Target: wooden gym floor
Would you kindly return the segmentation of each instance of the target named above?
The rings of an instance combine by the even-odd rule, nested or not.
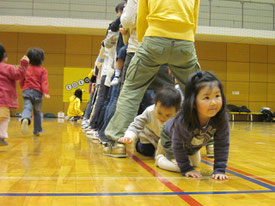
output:
[[[9,146],[0,147],[0,206],[77,206],[96,205],[101,206],[109,205],[114,206],[153,206],[204,205],[230,205],[275,205],[275,123],[241,122],[231,122],[231,143],[228,170],[229,180],[225,181],[212,180],[211,176],[213,160],[205,157],[205,147],[201,151],[203,159],[198,169],[203,175],[203,179],[194,179],[186,178],[177,173],[168,172],[155,167],[153,159],[137,154],[132,147],[127,148],[128,157],[120,159],[107,157],[102,155],[102,146],[86,138],[85,134],[81,130],[81,124],[54,119],[45,119],[43,125],[46,132],[37,137],[30,135],[21,135],[19,119],[12,118],[9,127]]]

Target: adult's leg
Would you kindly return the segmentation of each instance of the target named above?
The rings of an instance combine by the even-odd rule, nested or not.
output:
[[[85,119],[89,119],[92,109],[93,102],[92,104],[92,102],[94,93],[91,93],[90,96],[90,98],[85,110],[84,117]]]
[[[189,75],[195,72],[200,70],[200,65],[199,65],[196,53],[195,47],[193,42],[181,40],[173,40],[172,43],[171,51],[169,55],[169,60],[168,65],[170,69],[173,73],[178,81],[183,92],[184,92],[186,82],[187,82]]]
[[[104,84],[106,77],[107,76],[102,76],[100,86],[98,95],[95,106],[92,118],[91,117],[91,121],[90,124],[91,128],[95,128],[97,127],[98,117],[99,119],[99,114],[101,109],[104,104],[104,103],[106,96],[106,89],[108,89],[109,88],[104,85]]]
[[[126,78],[126,74],[129,66],[132,59],[135,54],[134,52],[130,52],[126,54],[125,62],[124,65],[121,76],[121,85],[120,90],[121,90]]]
[[[136,115],[141,101],[147,88],[151,84],[155,77],[160,67],[160,65],[164,64],[167,60],[166,42],[163,42],[163,38],[150,37],[149,39],[148,37],[143,40],[131,62],[126,75],[126,79],[121,91],[120,95],[118,99],[117,106],[115,114],[108,125],[105,131],[106,136],[111,140],[115,141],[122,136]]]

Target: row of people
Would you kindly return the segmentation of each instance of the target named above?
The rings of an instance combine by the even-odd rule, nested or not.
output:
[[[137,15],[137,27],[130,28],[130,37],[137,34],[133,39],[140,42],[127,66],[122,69],[126,74],[126,79],[120,83],[121,90],[116,89],[115,110],[106,110],[105,106],[109,107],[113,96],[112,89],[106,88],[106,77],[101,76],[101,84],[97,87],[98,91],[90,117],[90,121],[84,121],[83,126],[86,130],[88,137],[96,138],[101,142],[107,143],[103,149],[103,155],[114,157],[126,157],[126,144],[134,142],[138,153],[155,156],[157,165],[162,168],[173,171],[180,171],[183,175],[200,178],[200,174],[192,167],[197,165],[200,160],[199,150],[203,145],[210,144],[214,150],[215,161],[213,179],[226,179],[225,170],[228,156],[229,138],[228,120],[224,109],[225,99],[220,82],[211,72],[201,72],[193,43],[197,25],[199,0],[184,2],[176,0],[171,4],[166,1],[157,2],[150,0],[129,0],[120,17],[124,30],[129,30],[123,23],[123,19],[132,14]],[[162,91],[155,96],[155,104],[149,107],[143,112],[138,113],[141,104],[148,93],[152,94],[148,89],[159,76],[161,80],[161,68],[167,68],[163,75],[166,79],[160,83],[160,86],[175,83],[167,81],[169,67],[184,93],[184,103],[177,115],[166,123],[163,129],[161,129],[166,119],[165,114],[171,117],[176,114],[177,105],[164,106],[167,104],[157,98]],[[104,58],[103,66],[109,64],[113,54],[108,51],[108,59]],[[173,92],[172,87],[170,92],[164,90],[167,96],[162,96],[165,100]],[[110,40],[109,31],[103,45]],[[132,48],[132,44],[128,43],[128,47]],[[155,133],[152,137],[150,132]],[[136,117],[137,113],[142,115]],[[91,128],[86,128],[89,124]]]

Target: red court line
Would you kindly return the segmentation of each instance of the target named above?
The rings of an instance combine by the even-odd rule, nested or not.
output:
[[[269,180],[263,179],[265,178],[258,177],[256,176],[243,171],[230,167],[228,167],[226,168],[239,173],[245,175],[254,179],[256,179],[263,182],[270,184],[275,186],[275,182]],[[206,158],[202,157],[203,161],[204,160],[208,162],[213,163],[215,162]]]
[[[159,180],[162,183],[166,186],[171,190],[174,192],[185,192],[182,190],[158,173],[146,164],[137,157],[130,152],[128,151],[126,151],[128,155],[140,165],[146,170]],[[188,195],[177,195],[183,200],[190,205],[195,206],[201,206],[203,205]]]

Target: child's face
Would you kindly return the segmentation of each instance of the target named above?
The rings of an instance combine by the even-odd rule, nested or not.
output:
[[[120,11],[119,9],[118,12],[116,14],[117,17],[120,17],[122,13],[121,9]]]
[[[221,108],[223,103],[222,100],[221,92],[218,86],[214,86],[210,88],[209,86],[204,86],[199,92],[196,97],[196,110],[197,108],[198,117],[201,123],[208,121],[211,117],[213,117],[219,112]]]
[[[166,107],[162,106],[160,102],[157,102],[155,106],[155,117],[163,124],[172,117],[175,116],[176,112],[176,107]]]

